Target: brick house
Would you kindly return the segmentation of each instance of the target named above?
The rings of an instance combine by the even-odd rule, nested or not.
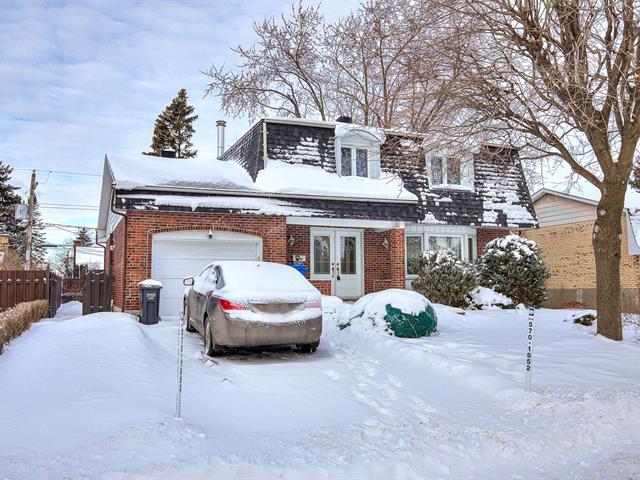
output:
[[[539,243],[542,249],[542,257],[551,274],[547,284],[549,297],[545,305],[552,308],[565,308],[569,306],[580,305],[590,308],[596,308],[596,281],[595,262],[592,241],[593,224],[596,218],[597,200],[568,194],[545,188],[537,191],[532,198],[539,224],[539,229],[524,232],[527,237]],[[640,238],[637,238],[640,219],[636,209],[626,207],[621,219],[622,229],[621,261],[622,305],[624,312],[639,312],[640,274]]]
[[[258,259],[283,263],[304,263],[308,268],[307,278],[323,293],[352,299],[382,289],[408,287],[413,278],[406,259],[426,249],[451,248],[462,258],[473,259],[488,241],[513,229],[533,228],[538,225],[516,150],[489,145],[463,159],[424,153],[419,135],[384,131],[343,122],[266,118],[259,121],[225,152],[223,144],[225,122],[219,122],[219,155],[217,160],[181,159],[144,156],[105,156],[99,219],[99,240],[106,245],[105,268],[114,274],[114,307],[134,313],[139,308],[137,283],[148,276],[164,282],[162,315],[177,315],[182,297],[182,277],[195,274],[207,263],[215,259]]]

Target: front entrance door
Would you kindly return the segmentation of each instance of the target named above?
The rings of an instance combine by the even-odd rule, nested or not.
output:
[[[363,293],[363,251],[362,231],[356,230],[326,229],[312,229],[311,234],[311,278],[317,280],[330,280],[332,294],[342,298],[359,298]]]

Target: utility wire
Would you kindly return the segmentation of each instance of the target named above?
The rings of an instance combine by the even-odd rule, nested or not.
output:
[[[69,175],[87,176],[96,177],[101,177],[101,174],[96,174],[80,172],[59,171],[53,170],[39,169],[35,169],[38,172],[43,172],[60,174]],[[34,170],[34,169],[22,168],[14,168],[11,170],[18,171],[30,171]]]

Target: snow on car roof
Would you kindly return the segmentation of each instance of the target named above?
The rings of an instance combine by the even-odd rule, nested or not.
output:
[[[212,264],[221,268],[224,285],[218,292],[223,297],[231,300],[244,301],[250,301],[259,303],[282,302],[297,302],[312,298],[320,298],[320,293],[302,274],[290,266],[276,263],[256,261],[219,261]]]

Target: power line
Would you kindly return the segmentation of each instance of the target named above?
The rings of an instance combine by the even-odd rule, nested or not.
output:
[[[53,170],[39,169],[35,169],[37,172],[43,172],[60,174],[69,175],[87,176],[96,177],[102,177],[102,174],[95,174],[80,172],[59,171]],[[18,171],[30,171],[34,170],[34,169],[20,168],[14,168],[11,170]]]
[[[79,228],[77,229],[83,228],[92,230],[96,230],[97,228],[98,227],[85,226],[81,225],[63,224],[47,222],[44,223],[45,226],[55,226],[64,227]]]
[[[99,208],[99,206],[98,205],[78,204],[56,203],[45,202],[43,203],[38,203],[39,206],[55,206],[76,207],[84,207],[95,208]]]

